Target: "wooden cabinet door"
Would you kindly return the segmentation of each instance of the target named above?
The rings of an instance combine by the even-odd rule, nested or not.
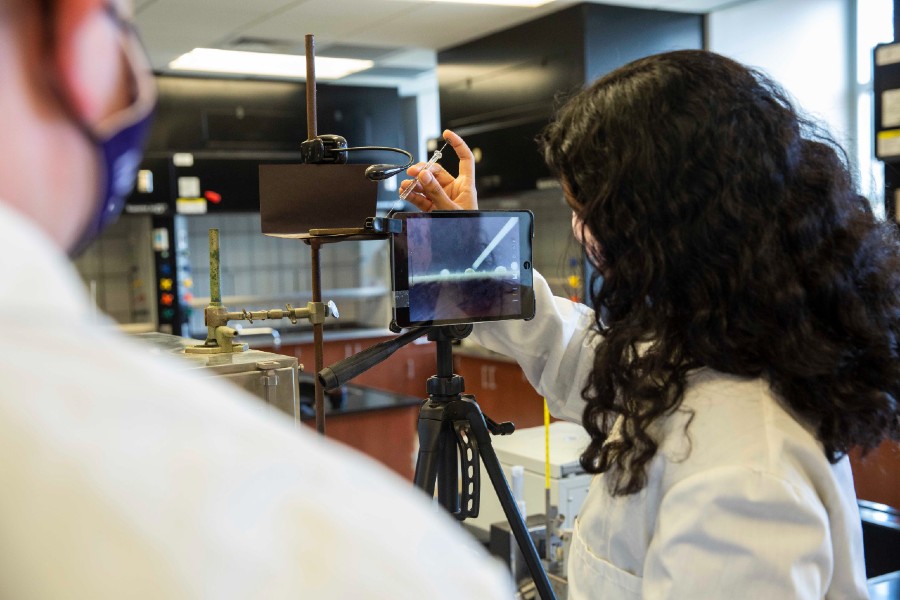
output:
[[[461,355],[456,355],[454,359],[456,373],[464,377],[466,393],[474,394],[484,414],[496,421],[512,421],[518,429],[543,425],[543,399],[526,380],[519,366],[511,362]]]
[[[409,481],[413,480],[417,442],[417,432],[418,406],[401,407],[327,416],[325,437],[341,442],[377,460]],[[314,427],[315,423],[311,419],[303,424]]]
[[[395,393],[421,398],[426,396],[426,380],[435,372],[435,344],[424,340],[417,340],[399,349],[386,360],[353,379],[350,383]],[[390,338],[377,338],[355,339],[331,341],[326,340],[323,346],[324,365],[328,366]],[[314,345],[310,343],[283,346],[278,352],[296,357],[303,366],[303,372],[313,375],[315,371]]]
[[[326,437],[343,443],[377,460],[410,481],[413,479],[417,434],[418,405],[344,414],[329,415],[326,419]],[[350,383],[419,398],[425,398],[425,381],[434,371],[434,343],[413,343],[399,349],[385,361],[353,379]],[[331,341],[326,340],[323,346],[324,364],[329,366],[388,338],[367,338]],[[304,371],[309,377],[315,373],[314,344],[310,343],[282,346],[277,352],[296,357],[304,366]],[[310,420],[303,423],[314,427],[314,421]]]
[[[900,444],[889,440],[883,443],[864,458],[856,451],[850,453],[850,457],[853,473],[856,492],[859,499],[885,504],[900,511]]]

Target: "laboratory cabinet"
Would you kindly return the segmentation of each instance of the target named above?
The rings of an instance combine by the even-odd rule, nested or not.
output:
[[[864,457],[857,451],[851,452],[850,458],[853,469],[854,481],[858,498],[872,502],[886,505],[900,511],[900,443],[888,440]]]
[[[353,379],[352,384],[425,399],[426,394],[426,380],[435,373],[436,367],[435,347],[434,343],[419,339],[399,349],[388,359]],[[324,366],[329,366],[339,361],[356,354],[380,342],[391,339],[393,336],[338,339],[329,341],[326,337],[323,347]],[[296,344],[284,344],[277,352],[297,358],[306,373],[313,375],[315,371],[315,353],[312,341]]]
[[[510,421],[519,429],[534,427],[543,424],[543,399],[528,382],[518,364],[500,356],[493,357],[461,351],[454,354],[454,371],[464,378],[466,393],[474,395],[483,413],[497,422]]]
[[[409,481],[413,480],[416,450],[416,426],[421,399],[352,384],[348,384],[334,393],[327,394],[325,400],[325,437],[344,444],[373,458]],[[303,375],[300,386],[301,422],[311,428],[315,428],[314,391],[313,378]]]
[[[397,350],[390,358],[350,381],[344,389],[332,394],[326,394],[325,436],[347,445],[377,460],[406,479],[412,481],[417,447],[417,423],[419,408],[426,395],[425,382],[435,371],[435,345],[427,340],[418,340]],[[301,401],[304,409],[302,423],[315,427],[313,407],[313,379],[315,372],[315,355],[314,346],[311,340],[298,343],[286,343],[270,351],[296,358],[302,366]],[[324,365],[329,366],[347,357],[354,355],[379,342],[391,339],[389,335],[350,337],[329,340],[326,333],[323,349]]]
[[[326,394],[326,437],[342,442],[378,460],[402,476],[412,480],[416,449],[418,445],[416,426],[420,404],[426,397],[426,382],[436,371],[435,344],[421,338],[395,351],[390,358],[350,381],[344,394]],[[484,413],[496,421],[511,421],[520,429],[543,424],[543,400],[528,383],[518,365],[501,357],[486,357],[455,348],[454,353],[454,371],[465,379],[465,393],[474,394]],[[309,382],[301,388],[301,402],[306,403],[304,423],[314,426],[311,410],[312,384],[315,368],[315,355],[312,340],[299,343],[284,343],[280,348],[268,350],[296,358],[302,366],[302,380]],[[323,349],[325,367],[356,353],[393,336],[328,338],[326,333]],[[363,394],[368,395],[373,401],[353,400]],[[378,400],[379,393],[387,399]]]

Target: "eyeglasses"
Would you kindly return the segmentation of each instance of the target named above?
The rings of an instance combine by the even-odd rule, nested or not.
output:
[[[106,2],[103,7],[104,12],[111,20],[129,39],[131,48],[126,47],[126,52],[132,59],[138,54],[143,60],[149,66],[149,55],[134,21],[122,15],[119,8],[112,2]],[[133,80],[132,85],[135,96],[137,92],[137,82]],[[132,73],[132,78],[135,79],[136,74]],[[137,49],[140,52],[132,52]]]
[[[129,73],[131,101],[131,105],[108,122],[103,124],[102,129],[112,126],[115,131],[123,122],[129,123],[140,118],[151,110],[156,100],[156,89],[151,75],[152,71],[147,50],[139,34],[136,24],[130,19],[124,16],[113,2],[106,2],[103,7],[104,12],[123,33],[122,48],[130,66]],[[100,131],[101,137],[106,132]]]
[[[131,19],[124,17],[114,3],[108,2],[103,5],[104,12],[106,13],[117,26],[136,37],[140,40],[136,25]]]

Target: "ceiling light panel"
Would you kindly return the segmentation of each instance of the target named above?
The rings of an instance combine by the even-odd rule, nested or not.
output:
[[[502,6],[533,7],[542,6],[556,0],[429,0],[433,2],[441,2],[465,4],[478,4]]]
[[[168,64],[169,69],[211,73],[239,74],[300,79],[306,79],[306,57],[301,55],[238,51],[204,48],[196,48],[191,51],[178,57]],[[337,79],[370,68],[374,63],[370,60],[362,60],[316,56],[315,63],[316,79]]]
[[[489,4],[495,6],[522,6],[529,7],[542,6],[545,4],[549,4],[556,0],[428,0],[431,2],[450,2],[456,4]]]

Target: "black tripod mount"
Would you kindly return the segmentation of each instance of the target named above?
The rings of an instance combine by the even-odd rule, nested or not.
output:
[[[491,435],[509,435],[515,430],[512,422],[497,423],[483,414],[473,395],[465,394],[463,377],[453,373],[452,342],[466,337],[472,330],[471,324],[412,329],[392,340],[380,343],[319,372],[318,378],[325,389],[333,389],[386,359],[401,347],[424,335],[436,343],[436,374],[426,381],[428,398],[421,407],[418,420],[419,449],[414,478],[415,485],[432,497],[437,489],[438,502],[460,521],[470,517],[477,517],[479,512],[481,460],[485,468],[541,599],[557,600],[522,515],[519,511],[491,442]]]

